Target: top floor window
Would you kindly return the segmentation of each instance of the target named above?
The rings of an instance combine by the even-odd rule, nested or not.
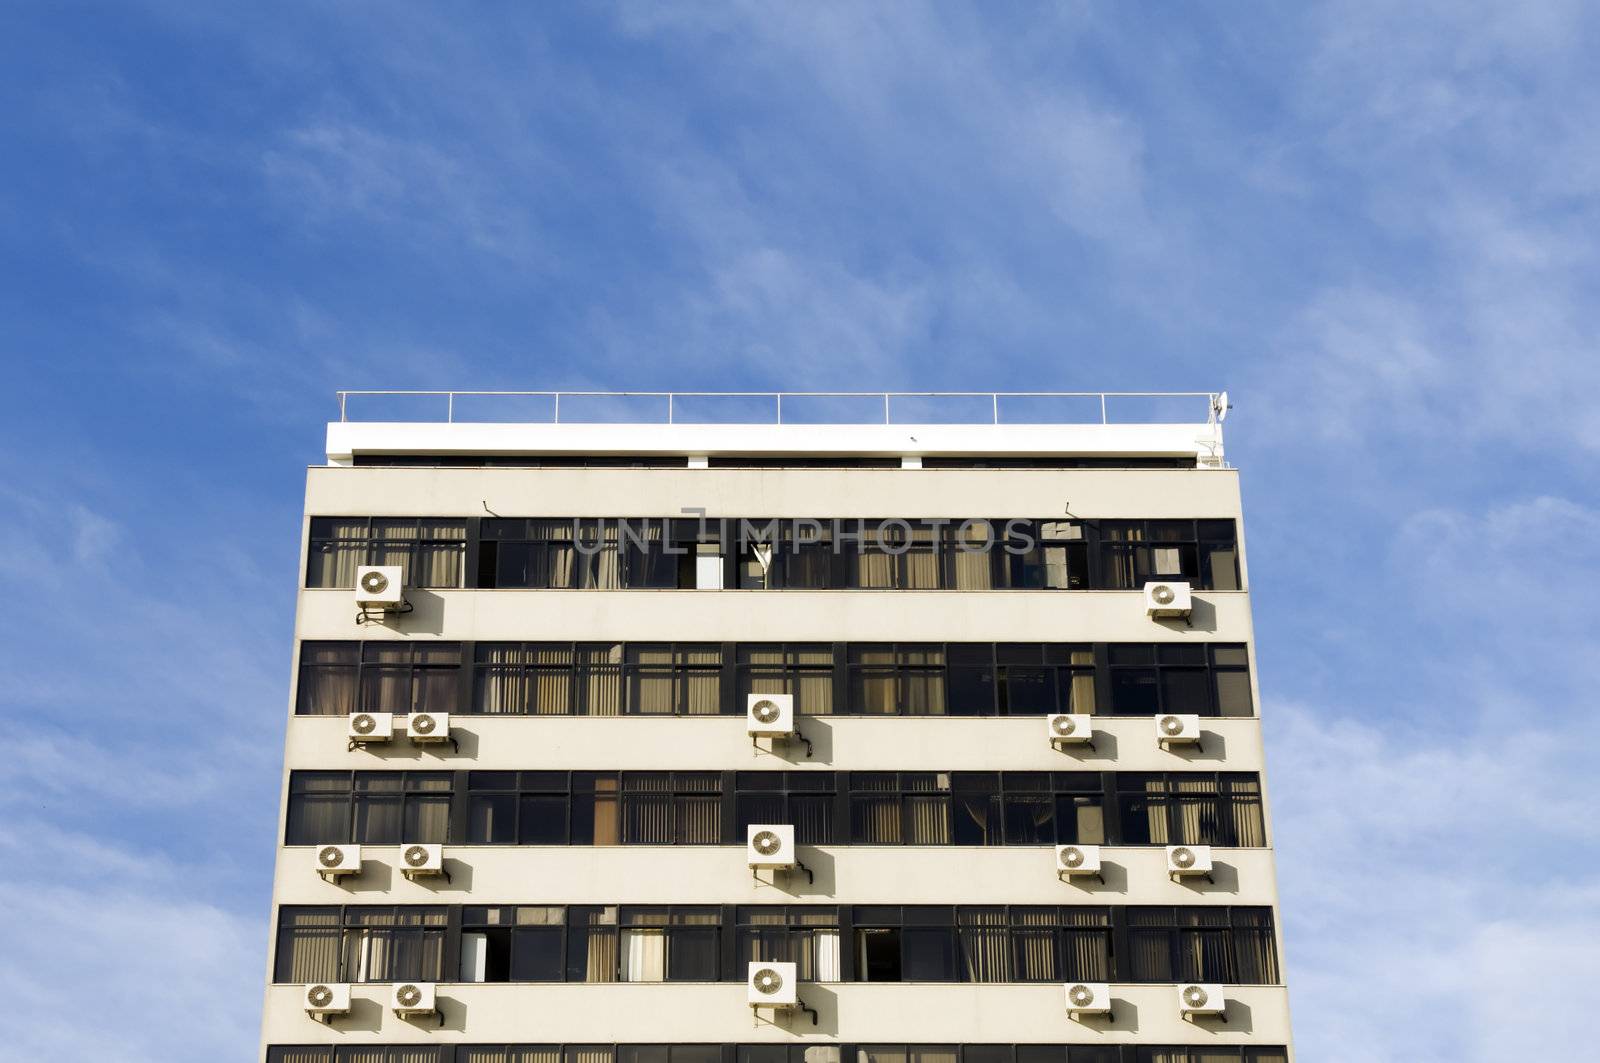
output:
[[[468,537],[468,521],[461,519],[420,518],[312,517],[310,524],[306,587],[353,589],[358,566],[402,566],[407,586],[422,588],[462,588]]]
[[[1099,522],[1101,584],[1108,589],[1140,588],[1149,580],[1166,579],[1187,581],[1200,587],[1218,590],[1239,590],[1235,523],[1231,520],[1107,520]]]
[[[1203,590],[1240,590],[1236,524],[1231,519],[837,518],[610,518],[602,517],[458,518],[312,517],[306,586],[316,588],[349,588],[359,565],[402,565],[408,586],[547,589],[895,589],[900,590],[1137,589],[1150,579],[1183,579]]]

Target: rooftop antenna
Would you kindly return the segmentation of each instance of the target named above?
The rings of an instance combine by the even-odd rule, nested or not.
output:
[[[1211,410],[1212,420],[1218,424],[1225,420],[1228,411],[1232,408],[1227,391],[1223,391],[1213,398]]]

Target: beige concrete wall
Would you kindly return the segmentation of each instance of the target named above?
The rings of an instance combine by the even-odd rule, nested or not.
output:
[[[565,904],[593,903],[760,904],[1168,904],[1271,904],[1274,900],[1271,850],[1215,848],[1213,882],[1195,878],[1176,883],[1166,875],[1164,847],[1103,847],[1103,883],[1090,879],[1063,881],[1056,877],[1053,847],[936,847],[833,845],[799,847],[799,857],[815,874],[814,884],[801,872],[760,871],[759,878],[747,867],[744,846],[670,847],[527,847],[445,846],[445,867],[452,877],[408,880],[398,871],[398,847],[363,847],[363,873],[327,883],[316,873],[315,847],[288,847],[280,854],[274,894],[282,904],[402,903],[407,904],[496,903]]]
[[[1073,1020],[1066,1014],[1064,990],[1060,984],[964,985],[922,983],[801,985],[801,998],[818,1012],[817,1026],[800,1013],[775,1021],[770,1010],[756,1016],[746,1004],[744,984],[451,985],[440,987],[442,1028],[437,1019],[401,1020],[387,1010],[388,985],[356,986],[351,1015],[325,1027],[303,1014],[300,986],[273,986],[268,993],[265,1030],[270,1043],[337,1043],[437,1041],[779,1043],[816,1041],[958,1043],[1003,1042],[1213,1044],[1283,1044],[1289,1039],[1286,992],[1280,987],[1226,986],[1227,1019],[1186,1021],[1178,1015],[1175,987],[1168,985],[1115,985],[1112,1019]]]
[[[1203,718],[1200,747],[1159,748],[1152,717],[1095,717],[1095,747],[1050,747],[1043,717],[800,717],[799,728],[812,742],[815,754],[807,759],[804,744],[789,741],[774,749],[769,739],[753,746],[742,717],[638,716],[592,717],[545,716],[523,717],[453,716],[451,730],[461,746],[459,754],[446,744],[412,745],[401,733],[391,742],[348,750],[345,717],[294,717],[288,725],[288,757],[295,767],[331,770],[434,769],[925,770],[1026,770],[1095,771],[1260,770],[1260,727],[1254,718]]]
[[[382,1006],[388,987],[357,987],[358,1013],[327,1028],[304,1016],[300,987],[267,985],[263,1044],[390,1041],[723,1042],[777,1041],[1289,1043],[1287,996],[1279,987],[1229,987],[1230,1019],[1224,1024],[1180,1021],[1171,986],[1119,986],[1114,1022],[1068,1020],[1061,985],[832,985],[804,987],[822,1023],[753,1021],[740,985],[448,986],[444,1029],[397,1019]],[[368,850],[369,870],[355,881],[326,884],[313,872],[309,847],[280,848],[273,904],[394,903],[901,903],[1276,904],[1271,849],[1218,849],[1216,883],[1174,884],[1164,877],[1159,847],[1107,847],[1105,884],[1059,882],[1047,847],[980,849],[853,846],[801,847],[818,880],[756,884],[738,847],[459,847],[446,851],[454,882],[405,880],[388,850]],[[1247,592],[1199,592],[1193,623],[1148,620],[1136,592],[658,591],[409,591],[417,612],[396,621],[357,626],[349,591],[300,590],[296,624],[298,639],[1110,642],[1215,641],[1254,643]],[[307,478],[308,515],[483,515],[484,507],[505,516],[678,516],[683,507],[704,507],[712,517],[970,517],[1200,517],[1239,518],[1238,480],[1232,470],[594,470],[313,468]],[[798,745],[779,756],[751,749],[740,718],[456,718],[461,753],[400,742],[380,750],[346,750],[343,719],[290,718],[283,779],[292,768],[624,768],[858,770],[1261,770],[1262,752],[1257,719],[1207,719],[1201,751],[1161,751],[1147,719],[1097,718],[1097,752],[1052,750],[1038,718],[801,718],[817,754],[808,761]]]
[[[1045,518],[1066,514],[1094,518],[1237,518],[1240,514],[1238,479],[1234,470],[613,469],[462,469],[313,467],[307,476],[306,513],[316,515],[483,516],[485,508],[501,516],[618,517],[677,517],[685,507],[703,507],[711,517],[926,517]]]
[[[1003,591],[507,590],[408,590],[404,593],[415,611],[357,625],[353,594],[350,590],[303,590],[300,596],[297,634],[301,639],[438,638],[486,640],[875,641],[1070,642],[1249,641],[1252,636],[1247,592],[1198,592],[1190,620],[1153,620],[1146,615],[1141,591]]]

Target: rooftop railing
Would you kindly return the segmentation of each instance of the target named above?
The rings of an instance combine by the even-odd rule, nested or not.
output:
[[[390,422],[604,424],[956,424],[1092,424],[1205,423],[1216,420],[1226,398],[1219,392],[759,392],[338,390],[339,421]]]

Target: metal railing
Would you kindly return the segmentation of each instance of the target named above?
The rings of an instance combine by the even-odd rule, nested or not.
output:
[[[1215,421],[1219,407],[1220,392],[730,392],[403,390],[338,390],[340,422],[350,421],[349,402],[351,398],[405,397],[442,400],[445,423],[457,423],[457,400],[471,398],[551,400],[549,417],[519,419],[527,423],[646,423],[895,424],[893,400],[985,400],[991,424],[1003,424],[1002,411],[1003,400],[1094,400],[1098,407],[1099,420],[1058,419],[1014,423],[1101,424],[1138,422],[1113,422],[1108,411],[1108,400],[1205,400],[1204,416],[1191,423]],[[575,399],[612,400],[659,399],[663,405],[656,419],[644,422],[562,418],[562,399],[568,400],[569,412]],[[738,399],[771,402],[771,420],[763,422],[700,420],[685,422],[676,419],[685,399],[721,400]],[[872,400],[873,419],[806,421],[784,421],[784,400],[789,399],[792,413],[797,400]],[[881,421],[876,412],[881,404]]]

